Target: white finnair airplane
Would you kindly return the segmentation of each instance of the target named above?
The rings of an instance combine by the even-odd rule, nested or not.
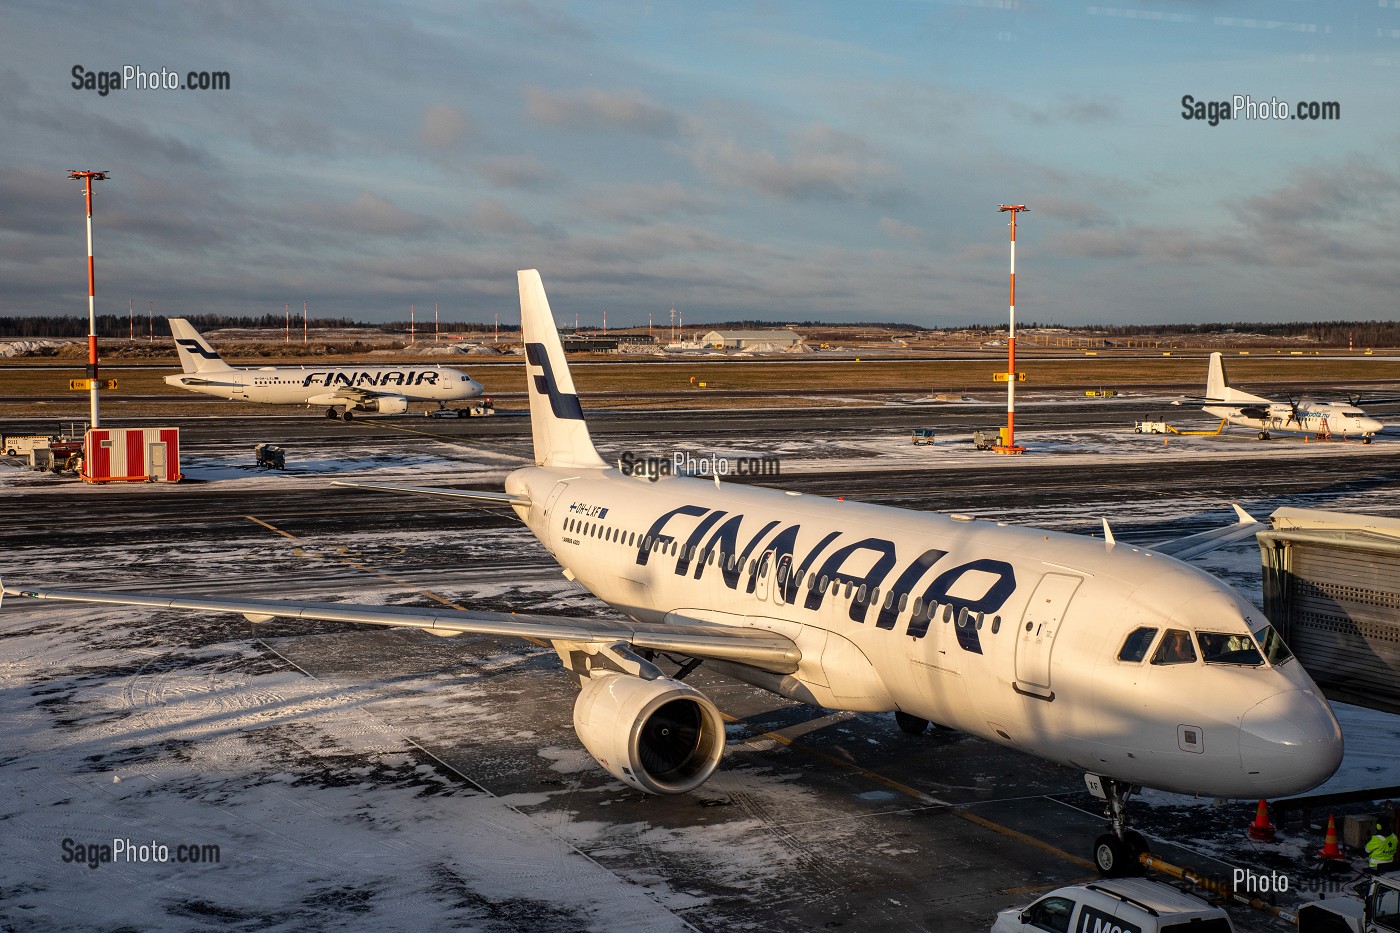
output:
[[[1188,794],[1254,799],[1306,792],[1334,774],[1344,750],[1340,728],[1323,696],[1260,612],[1225,583],[1179,560],[1254,533],[1259,525],[1240,510],[1241,522],[1148,549],[1096,538],[672,475],[653,482],[609,466],[594,449],[538,272],[518,273],[535,463],[511,473],[502,493],[344,483],[381,491],[454,497],[510,506],[573,579],[621,612],[618,620],[417,608],[5,587],[8,594],[46,599],[239,613],[254,621],[291,617],[418,628],[440,635],[479,633],[548,640],[581,689],[572,714],[579,739],[604,769],[633,788],[658,795],[688,792],[709,779],[726,746],[724,723],[713,701],[682,680],[697,663],[789,698],[831,709],[894,712],[902,729],[919,733],[932,721],[1086,772],[1088,787],[1105,801],[1112,830],[1095,840],[1094,859],[1105,874],[1131,873],[1146,843],[1128,827],[1127,800],[1142,785]],[[655,651],[689,659],[673,676],[654,663]]]
[[[409,401],[437,401],[442,408],[447,402],[479,397],[485,388],[462,371],[434,364],[425,366],[399,365],[345,368],[294,366],[276,366],[235,368],[226,363],[185,319],[174,318],[169,321],[183,372],[165,377],[166,384],[222,398],[263,403],[327,406],[326,415],[352,421],[354,410],[398,415],[407,411]]]
[[[1268,440],[1272,432],[1297,433],[1319,436],[1337,435],[1358,437],[1368,445],[1375,434],[1385,428],[1381,422],[1369,416],[1352,402],[1287,401],[1277,402],[1233,388],[1229,384],[1220,352],[1211,352],[1209,364],[1206,397],[1195,400],[1205,402],[1203,410],[1232,424],[1248,427],[1258,431],[1259,440]]]

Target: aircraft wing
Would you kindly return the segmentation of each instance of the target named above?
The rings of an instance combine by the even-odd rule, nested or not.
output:
[[[450,498],[460,498],[501,505],[528,507],[532,503],[528,496],[505,493],[436,487],[422,487],[364,483],[335,480],[330,485],[364,489],[382,492]]]
[[[347,603],[316,603],[183,595],[24,588],[5,585],[0,591],[7,596],[86,603],[241,614],[254,623],[283,618],[353,623],[419,629],[438,635],[482,634],[580,644],[614,645],[618,643],[703,658],[732,661],[779,673],[793,673],[802,654],[793,641],[781,634],[763,630],[718,625],[699,621],[682,624],[645,624],[629,620],[585,619],[529,613],[505,613],[424,607],[378,606]]]
[[[1264,527],[1238,504],[1231,503],[1239,519],[1239,522],[1150,546],[1151,550],[1185,560],[1207,553],[1218,548],[1254,535]]]

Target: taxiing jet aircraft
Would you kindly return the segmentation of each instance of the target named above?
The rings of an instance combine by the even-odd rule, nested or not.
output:
[[[1206,397],[1193,400],[1205,402],[1203,410],[1230,423],[1256,429],[1261,440],[1268,440],[1272,432],[1299,433],[1325,437],[1331,435],[1356,436],[1369,445],[1374,434],[1384,429],[1384,425],[1376,419],[1368,416],[1353,402],[1324,402],[1303,400],[1299,401],[1277,402],[1233,388],[1229,384],[1220,351],[1210,354]]]
[[[409,401],[437,401],[442,408],[449,402],[481,396],[484,387],[461,371],[436,365],[399,365],[350,368],[283,366],[235,368],[226,363],[185,319],[174,318],[169,322],[184,373],[165,377],[166,384],[222,398],[273,404],[304,404],[308,406],[327,406],[326,416],[334,418],[343,413],[344,421],[352,420],[354,410],[398,415],[407,411]]]
[[[1098,538],[678,476],[650,480],[609,466],[594,449],[537,271],[518,273],[535,462],[508,475],[504,493],[344,483],[387,492],[453,497],[510,506],[572,579],[621,612],[619,620],[398,607],[6,587],[4,593],[48,599],[239,613],[254,621],[291,617],[417,628],[441,635],[481,633],[548,640],[581,688],[573,712],[576,734],[594,758],[614,777],[643,792],[671,795],[696,789],[715,772],[725,747],[725,725],[713,701],[683,679],[698,664],[795,700],[832,710],[893,711],[901,728],[918,733],[934,722],[1086,772],[1088,788],[1105,801],[1112,830],[1095,840],[1094,859],[1107,875],[1131,872],[1146,842],[1128,827],[1127,801],[1142,785],[1210,797],[1265,798],[1307,791],[1331,776],[1342,760],[1343,736],[1326,700],[1262,614],[1222,581],[1179,560],[1255,533],[1259,525],[1240,510],[1241,522],[1149,548]],[[681,665],[670,675],[656,662],[658,651]]]

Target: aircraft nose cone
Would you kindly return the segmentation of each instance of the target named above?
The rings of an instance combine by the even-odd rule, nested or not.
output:
[[[1257,797],[1265,798],[1305,792],[1325,782],[1339,767],[1343,752],[1343,739],[1340,727],[1327,704],[1319,695],[1293,690],[1274,695],[1260,702],[1246,712],[1241,721],[1241,763],[1247,779],[1256,789]]]
[[[484,385],[473,379],[468,379],[468,388],[472,395],[480,395],[484,390]]]
[[[1384,424],[1378,420],[1373,418],[1364,418],[1360,420],[1363,432],[1369,434],[1378,433],[1384,429]]]

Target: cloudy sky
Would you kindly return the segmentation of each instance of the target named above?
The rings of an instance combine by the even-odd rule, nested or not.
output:
[[[1400,256],[1400,0],[1147,0],[1102,6],[1033,0],[712,3],[568,2],[275,3],[260,2],[66,4],[7,0],[0,34],[0,314],[86,314],[82,191],[67,169],[109,170],[96,195],[98,307],[259,314],[308,301],[313,314],[404,320],[413,302],[422,321],[440,301],[444,320],[516,321],[515,269],[539,267],[559,319],[620,325],[680,308],[688,323],[740,318],[904,321],[932,326],[1005,320],[1007,228],[999,203],[1027,203],[1018,228],[1018,320],[1063,323],[1397,318]],[[1185,94],[1203,101],[1339,102],[1340,120],[1199,121],[1182,119]],[[120,72],[127,64],[148,72],[228,71],[229,90],[75,90],[73,71]]]

